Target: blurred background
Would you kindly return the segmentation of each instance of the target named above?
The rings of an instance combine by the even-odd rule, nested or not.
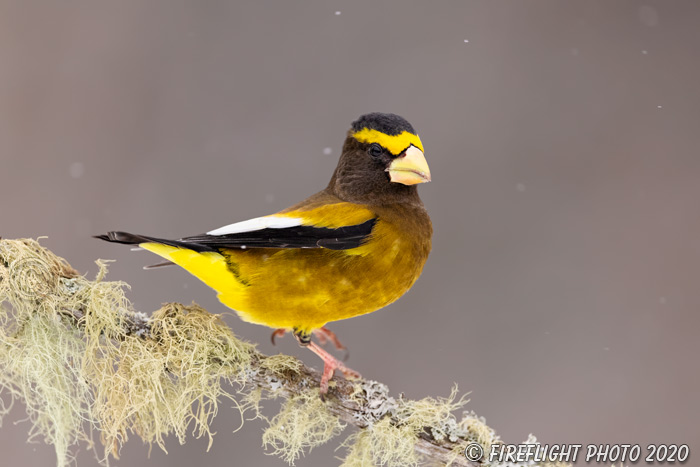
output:
[[[327,185],[350,122],[370,111],[397,112],[414,124],[424,143],[434,182],[419,188],[435,226],[434,249],[420,280],[405,297],[382,311],[331,326],[350,350],[349,366],[411,398],[447,395],[454,383],[471,396],[468,407],[484,417],[507,442],[521,442],[532,432],[544,443],[690,443],[691,459],[700,455],[699,403],[700,245],[700,4],[694,1],[484,1],[444,2],[347,0],[291,2],[174,1],[64,2],[3,0],[0,5],[0,234],[5,238],[48,236],[41,242],[92,278],[97,258],[115,259],[108,278],[130,282],[134,307],[150,313],[166,301],[198,302],[213,312],[225,312],[212,291],[178,268],[143,271],[158,258],[89,238],[112,229],[176,238],[280,210]],[[113,465],[188,466],[284,466],[260,448],[263,424],[254,420],[237,433],[238,413],[224,409],[214,424],[218,433],[208,454],[205,440],[190,440],[183,447],[171,439],[168,455],[131,440]],[[53,447],[25,443],[29,426],[20,404],[4,420],[0,440],[4,465],[52,465]],[[269,342],[270,330],[229,317],[232,329],[267,353],[286,352],[320,368],[320,361],[287,336],[275,349]],[[337,466],[341,438],[298,461],[299,466]],[[78,465],[96,463],[82,445]]]

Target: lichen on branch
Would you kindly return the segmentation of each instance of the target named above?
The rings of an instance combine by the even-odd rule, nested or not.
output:
[[[253,345],[238,339],[218,315],[212,314],[197,305],[166,304],[150,316],[134,310],[125,295],[126,283],[103,280],[107,272],[106,261],[97,261],[99,272],[94,281],[82,276],[66,262],[33,240],[0,240],[0,391],[25,403],[31,426],[30,438],[40,437],[55,448],[58,467],[71,464],[73,448],[81,443],[94,449],[99,460],[106,464],[110,456],[117,457],[123,444],[134,435],[165,450],[165,439],[172,434],[183,444],[189,431],[212,442],[211,421],[217,415],[221,401],[227,401],[241,412],[242,418],[261,417],[260,405],[265,399],[286,398],[280,413],[271,419],[262,439],[270,452],[291,464],[311,449],[338,436],[348,424],[359,428],[340,445],[347,449],[344,465],[415,465],[424,462],[471,466],[462,453],[468,442],[479,442],[485,449],[500,441],[493,431],[469,413],[459,420],[452,414],[467,402],[453,391],[448,398],[428,398],[417,401],[390,397],[387,387],[377,382],[335,379],[325,402],[318,397],[320,374],[289,355],[264,356]],[[91,438],[93,431],[99,432],[102,449]],[[8,411],[0,398],[0,417]]]

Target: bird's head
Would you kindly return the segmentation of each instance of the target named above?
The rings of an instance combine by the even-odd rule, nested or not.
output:
[[[362,116],[354,122],[348,133],[339,162],[329,187],[337,196],[349,201],[380,204],[405,201],[407,198],[418,197],[415,185],[431,181],[430,171],[424,155],[421,141],[410,123],[398,115],[385,113],[371,113]]]

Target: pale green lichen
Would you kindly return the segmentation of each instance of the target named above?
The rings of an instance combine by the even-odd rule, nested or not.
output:
[[[32,240],[0,240],[0,390],[24,402],[32,425],[29,438],[40,437],[55,447],[58,467],[72,463],[71,449],[80,441],[94,448],[90,433],[97,431],[105,448],[100,458],[106,463],[109,455],[118,456],[120,447],[133,434],[164,449],[165,438],[172,434],[183,444],[187,431],[212,439],[211,422],[218,411],[221,400],[229,401],[241,411],[262,419],[259,403],[265,398],[289,395],[290,387],[302,392],[289,398],[264,432],[262,444],[291,465],[305,453],[337,436],[345,426],[319,396],[318,388],[309,389],[309,380],[300,380],[301,361],[284,355],[266,357],[257,353],[253,346],[237,339],[220,318],[195,305],[166,304],[150,317],[134,311],[124,294],[125,283],[105,281],[106,262],[98,261],[99,273],[93,282],[78,274],[66,262]],[[415,401],[390,397],[387,386],[371,381],[359,381],[351,400],[359,406],[355,422],[365,428],[353,434],[342,444],[349,450],[343,464],[347,467],[376,465],[393,466],[413,466],[422,461],[414,448],[419,436],[428,437],[450,450],[456,460],[468,442],[479,442],[487,453],[493,443],[501,442],[485,421],[468,412],[460,422],[451,413],[466,404],[465,396],[457,397],[456,387],[447,398],[427,398]],[[0,421],[10,408],[0,399]],[[264,380],[265,391],[245,382]]]
[[[14,397],[21,398],[25,403],[32,426],[29,438],[42,437],[55,448],[59,467],[70,463],[69,447],[79,441],[88,439],[82,428],[83,422],[90,419],[89,408],[90,393],[89,386],[81,376],[81,365],[85,345],[79,333],[66,327],[64,318],[55,312],[60,302],[55,296],[61,275],[76,274],[65,262],[48,253],[35,242],[14,242],[3,240],[0,244],[0,304],[7,303],[11,306],[0,306],[0,389],[5,389]],[[71,299],[66,306],[74,305]]]
[[[284,403],[281,411],[270,422],[263,435],[263,447],[271,449],[271,454],[277,455],[291,465],[300,457],[312,449],[325,443],[339,434],[345,426],[338,418],[328,410],[327,406],[321,398],[318,390],[309,390],[289,399]]]
[[[472,411],[465,411],[462,418],[459,422],[459,426],[464,430],[464,443],[461,447],[462,453],[465,446],[470,443],[478,443],[482,448],[484,453],[490,453],[493,444],[501,442],[500,438],[491,427],[488,426],[484,417],[480,417]]]
[[[454,435],[453,430],[459,428],[452,412],[465,405],[467,401],[464,396],[458,398],[456,386],[447,398],[434,398],[430,397],[419,400],[394,399],[389,397],[383,387],[374,382],[364,385],[362,392],[366,397],[370,406],[370,412],[376,417],[381,417],[378,421],[366,420],[368,425],[365,430],[351,435],[343,444],[349,450],[342,467],[366,465],[380,465],[390,467],[418,465],[421,460],[415,449],[415,444],[421,432],[428,432],[438,441]]]
[[[269,370],[276,375],[281,377],[291,373],[296,373],[302,368],[302,362],[298,359],[294,357],[282,354],[265,357],[261,362],[261,366]]]
[[[70,459],[69,447],[79,441],[88,439],[82,428],[84,420],[90,420],[90,387],[81,377],[80,362],[83,354],[84,344],[77,332],[66,332],[58,316],[54,318],[43,316],[25,322],[14,331],[11,336],[3,336],[2,369],[0,373],[0,386],[9,389],[12,395],[20,398],[24,401],[32,426],[29,438],[43,437],[46,442],[54,446],[60,466],[68,464]]]
[[[71,461],[70,447],[80,441],[89,441],[90,429],[98,428],[105,447],[104,459],[111,453],[115,455],[132,432],[146,441],[164,448],[164,437],[172,433],[183,443],[187,429],[193,429],[195,436],[212,436],[210,425],[222,398],[232,400],[232,394],[223,389],[222,383],[243,383],[254,347],[237,339],[220,318],[195,305],[166,304],[150,318],[133,311],[123,292],[125,283],[102,281],[107,269],[104,262],[98,262],[100,269],[97,280],[91,281],[79,275],[65,262],[32,240],[0,240],[0,304],[7,304],[0,308],[0,388],[25,401],[32,428],[32,437],[41,436],[56,449],[57,465],[64,466]]]
[[[417,434],[410,426],[397,426],[393,424],[390,418],[385,418],[362,431],[354,433],[347,438],[344,445],[349,448],[348,454],[345,458],[342,467],[375,465],[380,465],[389,467],[412,466],[418,465],[419,458],[414,448]]]
[[[220,385],[223,380],[236,382],[236,374],[232,372],[232,368],[245,368],[250,358],[251,347],[236,339],[219,318],[194,305],[187,307],[168,303],[152,316],[149,339],[144,339],[134,335],[124,336],[120,344],[109,357],[95,360],[96,374],[100,375],[95,408],[106,446],[126,441],[129,431],[137,434],[148,443],[155,443],[164,449],[164,437],[172,433],[184,444],[187,427],[193,422],[195,435],[212,437],[209,425],[218,410],[218,397],[232,398]]]

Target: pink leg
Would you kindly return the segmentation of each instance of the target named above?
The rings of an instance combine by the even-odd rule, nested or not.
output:
[[[342,344],[334,333],[326,327],[322,327],[313,331],[313,332],[318,338],[321,345],[325,345],[327,341],[331,341],[338,350],[346,350],[346,347]]]
[[[310,350],[319,356],[324,361],[324,368],[320,386],[320,391],[322,396],[326,394],[328,390],[329,382],[333,375],[336,369],[341,371],[346,378],[359,378],[361,374],[347,367],[341,362],[316,344],[311,342],[306,345]]]

